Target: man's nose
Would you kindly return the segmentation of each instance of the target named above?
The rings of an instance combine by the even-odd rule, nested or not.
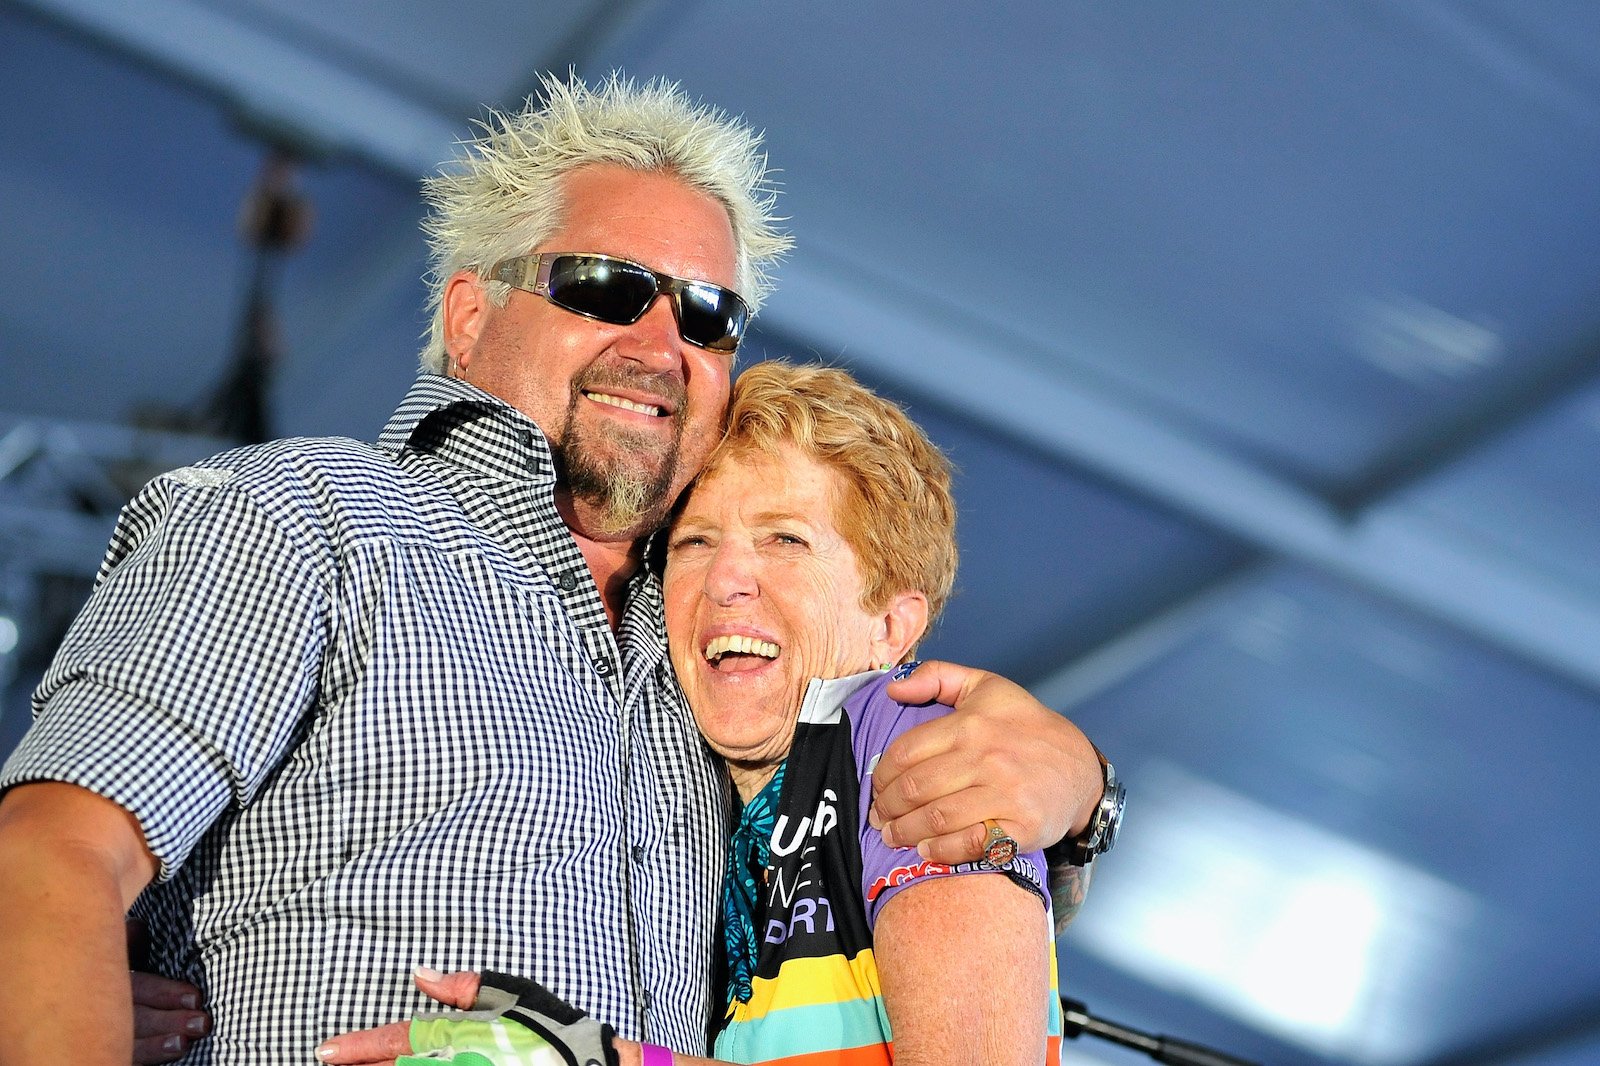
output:
[[[674,372],[680,370],[683,359],[683,341],[680,335],[672,295],[660,292],[652,301],[643,316],[631,325],[624,328],[624,333],[614,347],[620,355],[637,362],[653,373]]]

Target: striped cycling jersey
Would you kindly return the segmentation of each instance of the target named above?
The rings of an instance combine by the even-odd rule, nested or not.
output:
[[[794,1066],[875,1066],[892,1062],[892,1033],[882,999],[873,950],[873,928],[884,903],[907,887],[931,878],[971,874],[1005,875],[1050,906],[1041,853],[1024,853],[999,869],[981,861],[953,866],[921,860],[914,849],[890,849],[867,821],[872,771],[877,758],[898,734],[949,709],[943,706],[905,706],[883,694],[890,675],[871,672],[832,681],[812,681],[806,693],[780,791],[757,921],[758,955],[748,1001],[732,1000],[715,1041],[715,1057],[737,1063]],[[1047,1063],[1059,1063],[1061,1018],[1051,946]]]

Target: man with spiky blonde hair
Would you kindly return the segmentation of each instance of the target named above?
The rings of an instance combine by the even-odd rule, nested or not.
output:
[[[560,222],[565,196],[560,183],[565,175],[581,167],[606,162],[639,171],[664,171],[717,200],[727,213],[736,244],[736,288],[754,315],[772,289],[771,267],[791,247],[791,237],[776,230],[775,199],[759,135],[718,110],[695,104],[677,84],[657,79],[637,88],[615,73],[596,90],[549,77],[542,78],[543,105],[509,114],[492,113],[481,138],[469,144],[465,165],[424,180],[424,197],[434,210],[424,222],[434,260],[430,289],[431,328],[421,359],[423,370],[444,374],[447,363],[441,306],[445,282],[458,271],[476,271],[542,244]],[[491,299],[502,306],[513,289],[505,283],[490,282]]]
[[[122,917],[131,905],[150,924],[154,967],[202,991],[215,1027],[185,1061],[274,1064],[305,1056],[320,1038],[408,1014],[420,1002],[407,977],[415,964],[529,974],[629,1035],[690,1052],[704,1048],[728,787],[688,715],[665,653],[660,580],[644,563],[643,545],[721,435],[734,353],[787,238],[777,233],[757,134],[671,85],[612,78],[597,88],[547,79],[544,102],[491,118],[456,170],[430,182],[434,322],[420,375],[375,445],[337,438],[279,441],[227,453],[154,479],[124,511],[94,592],[35,695],[37,720],[0,777],[0,1062],[111,1064],[168,1059],[190,1040],[170,1025],[202,1021],[199,1012],[141,1013],[137,1045]],[[878,804],[887,836],[918,841],[945,861],[976,857],[987,818],[1032,847],[1085,827],[1102,791],[1099,762],[1083,734],[1000,679],[943,665],[911,676],[898,696],[963,702],[960,710],[885,756]]]

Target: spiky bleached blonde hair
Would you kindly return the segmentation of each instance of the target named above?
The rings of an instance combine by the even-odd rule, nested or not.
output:
[[[564,209],[563,176],[587,164],[610,163],[637,170],[669,173],[717,200],[728,212],[737,250],[737,289],[754,312],[772,288],[771,269],[792,243],[776,226],[775,195],[758,131],[712,106],[695,103],[677,83],[657,78],[640,85],[616,72],[594,89],[572,75],[565,81],[550,75],[541,77],[542,102],[532,96],[521,110],[510,113],[491,111],[455,166],[423,182],[423,195],[431,211],[423,225],[431,249],[430,290],[431,327],[421,360],[423,369],[441,373],[446,365],[441,302],[446,281],[461,269],[483,273],[502,259],[528,253],[559,227]],[[511,287],[492,281],[486,289],[496,305],[505,303]]]

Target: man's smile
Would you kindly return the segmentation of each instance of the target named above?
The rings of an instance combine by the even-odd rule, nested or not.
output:
[[[614,394],[587,390],[582,393],[586,398],[594,402],[654,417],[664,417],[671,413],[661,405],[637,402]]]

